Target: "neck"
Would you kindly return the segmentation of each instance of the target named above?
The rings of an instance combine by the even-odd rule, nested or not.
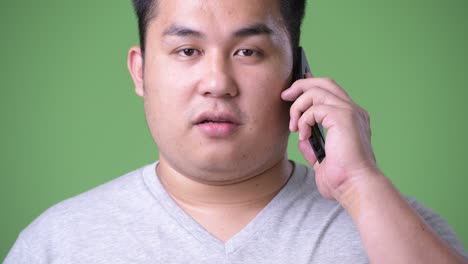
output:
[[[270,168],[258,174],[225,184],[214,185],[201,182],[189,177],[182,175],[171,169],[165,161],[161,160],[156,169],[161,182],[165,189],[178,203],[184,207],[212,209],[239,207],[265,206],[280,190],[284,186],[292,172],[293,166],[286,157]]]

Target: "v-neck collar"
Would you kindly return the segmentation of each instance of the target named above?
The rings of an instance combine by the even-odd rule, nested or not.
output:
[[[293,170],[290,177],[287,182],[274,198],[242,229],[227,241],[223,241],[217,238],[209,232],[194,219],[182,209],[178,205],[166,191],[160,181],[156,173],[156,168],[158,161],[145,167],[142,172],[142,177],[149,190],[175,222],[187,231],[198,241],[212,250],[216,249],[225,254],[231,254],[246,244],[250,240],[261,234],[276,212],[281,212],[286,205],[285,196],[292,191],[291,188],[297,188],[295,183],[298,179],[298,167],[292,160]]]

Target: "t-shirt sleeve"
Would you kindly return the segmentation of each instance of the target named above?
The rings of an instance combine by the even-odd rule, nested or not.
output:
[[[407,200],[411,206],[415,209],[424,220],[439,236],[439,237],[445,241],[454,249],[468,260],[468,255],[464,249],[462,244],[455,234],[453,230],[449,225],[443,218],[433,211],[415,199],[413,198],[407,198]]]
[[[22,235],[20,235],[11,249],[8,254],[3,264],[39,264],[44,263],[46,262],[41,261],[35,256],[34,251],[30,248]]]

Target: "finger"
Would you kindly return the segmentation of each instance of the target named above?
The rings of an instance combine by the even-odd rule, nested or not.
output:
[[[311,107],[305,112],[300,117],[297,124],[299,132],[299,139],[304,140],[308,139],[311,135],[311,127],[317,123],[322,124],[325,129],[330,129],[337,121],[332,119],[336,119],[342,113],[344,108],[329,105],[325,105],[315,105]],[[329,115],[335,118],[328,118]]]
[[[298,147],[306,161],[312,166],[317,162],[317,159],[313,150],[308,140],[303,140],[298,142]]]
[[[286,101],[293,101],[295,100],[302,94],[311,87],[310,82],[311,81],[307,82],[307,80],[312,80],[312,78],[308,78],[310,79],[303,79],[295,81],[292,85],[281,93],[281,98]]]
[[[329,91],[342,99],[346,101],[353,101],[347,92],[334,80],[330,78],[313,78],[316,85],[325,89]]]
[[[283,100],[289,101],[293,101],[303,93],[307,90],[313,87],[319,87],[332,93],[343,100],[350,102],[353,102],[349,96],[335,81],[329,78],[306,78],[308,79],[303,79],[295,81],[289,88],[282,92],[281,96]]]
[[[314,105],[313,93],[310,92],[308,93],[303,94],[291,105],[290,110],[290,122],[289,127],[291,132],[294,132],[298,130],[298,122],[302,114],[308,109]]]
[[[300,96],[297,99],[290,107],[290,123],[289,127],[292,132],[297,131],[297,122],[303,113],[308,109],[314,105],[326,104],[331,105],[340,106],[345,107],[343,106],[349,105],[349,102],[345,101],[333,94],[326,90],[316,87],[310,89]]]

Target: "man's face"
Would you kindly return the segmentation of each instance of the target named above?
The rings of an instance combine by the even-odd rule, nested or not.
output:
[[[148,125],[159,150],[161,162],[179,173],[198,180],[219,184],[245,179],[264,171],[285,158],[288,134],[289,105],[281,100],[280,93],[289,85],[292,67],[291,47],[285,26],[282,21],[278,0],[160,0],[156,16],[148,25],[142,85],[136,87],[137,94],[143,96]]]

